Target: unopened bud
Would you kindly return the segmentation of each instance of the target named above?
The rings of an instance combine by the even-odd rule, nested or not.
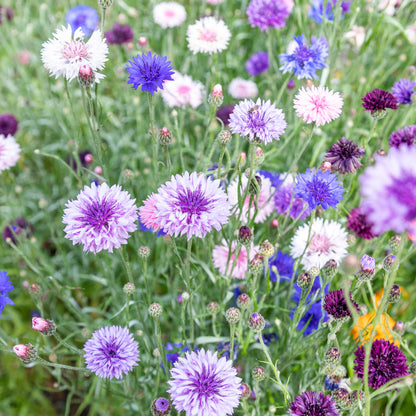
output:
[[[322,274],[324,278],[328,280],[333,278],[337,272],[337,262],[333,259],[331,259],[327,261],[322,269]]]
[[[404,331],[405,331],[405,327],[403,322],[401,321],[397,321],[393,327],[393,330],[401,335],[403,335]]]
[[[171,406],[170,402],[166,399],[161,397],[153,401],[151,408],[152,415],[155,416],[166,416],[170,414]]]
[[[266,258],[271,257],[274,253],[274,248],[272,244],[267,240],[263,241],[260,246],[260,251],[262,255]]]
[[[260,192],[262,184],[262,181],[260,176],[256,175],[255,177],[251,179],[248,185],[248,191],[250,195],[256,195]]]
[[[241,226],[239,230],[238,239],[241,245],[250,245],[253,240],[253,235],[251,229],[247,226]]]
[[[217,137],[218,142],[222,145],[226,145],[231,141],[232,135],[230,131],[228,130],[221,130]]]
[[[388,302],[393,303],[395,303],[399,301],[401,292],[399,286],[395,284],[395,285],[392,286],[388,296]]]
[[[148,42],[146,37],[142,36],[140,37],[139,37],[138,41],[138,45],[141,47],[147,46]]]
[[[293,80],[289,80],[287,84],[287,89],[289,90],[293,90],[295,87],[295,81]]]
[[[350,400],[350,396],[348,390],[347,390],[343,388],[338,388],[332,396],[334,401],[340,408],[344,409],[349,404]]]
[[[133,295],[135,292],[135,286],[134,284],[129,282],[124,285],[123,290],[124,293],[129,296]]]
[[[246,164],[247,156],[245,152],[241,152],[239,155],[238,160],[238,165],[239,167],[243,167]]]
[[[250,262],[249,265],[249,270],[252,274],[256,275],[260,273],[263,269],[264,265],[264,257],[260,254],[258,252]]]
[[[324,161],[321,165],[321,171],[323,172],[327,171],[331,169],[332,165],[329,161]]]
[[[150,248],[146,246],[143,246],[139,248],[138,253],[139,257],[143,258],[141,259],[146,259],[150,256],[151,252]]]
[[[399,247],[401,242],[401,237],[400,235],[396,235],[390,238],[392,239],[389,240],[389,244],[392,252],[395,253],[397,253]]]
[[[249,307],[251,299],[250,298],[246,293],[241,293],[238,297],[236,302],[238,307],[243,310],[247,309]]]
[[[207,305],[207,309],[210,314],[212,315],[216,315],[219,311],[219,306],[217,302],[212,301]]]
[[[13,347],[13,352],[26,364],[28,364],[35,361],[37,357],[37,351],[36,347],[31,344],[18,344]]]
[[[345,367],[341,365],[337,365],[333,370],[331,374],[332,376],[340,379],[345,377],[347,373],[346,369]]]
[[[394,267],[396,263],[396,256],[394,255],[389,255],[385,257],[383,261],[383,269],[387,272],[391,271]]]
[[[255,153],[255,158],[254,162],[256,166],[260,166],[264,161],[265,157],[263,150],[259,147],[257,147]]]
[[[300,274],[297,280],[297,283],[298,287],[305,291],[309,289],[312,284],[312,278],[310,274],[306,272],[305,272],[301,274]]]
[[[236,324],[240,321],[241,317],[241,313],[239,309],[234,307],[232,307],[228,309],[225,314],[225,317],[227,321],[230,325],[234,325]]]
[[[222,105],[223,101],[223,96],[222,87],[220,84],[216,84],[213,88],[208,98],[208,103],[213,106],[218,107]]]
[[[380,110],[375,110],[371,115],[375,120],[379,120],[384,118],[387,113],[388,112],[384,109]]]
[[[251,315],[250,315],[248,323],[248,327],[255,332],[260,332],[264,329],[265,325],[265,321],[261,314],[255,312]]]
[[[367,281],[371,280],[374,276],[375,270],[375,259],[366,254],[364,255],[363,255],[360,262],[360,266],[361,270],[360,271],[357,275],[357,279],[360,281]]]
[[[242,399],[246,399],[249,398],[251,391],[251,389],[248,384],[244,383],[241,383],[239,387],[241,392],[241,397]]]
[[[92,86],[94,84],[95,80],[95,75],[92,69],[89,65],[84,64],[80,67],[78,75],[78,80],[81,86],[88,88]]]
[[[33,329],[38,331],[44,335],[47,336],[53,335],[56,331],[56,326],[54,322],[53,321],[38,317],[33,317],[32,320],[32,327]]]
[[[159,143],[164,146],[169,145],[172,141],[172,135],[170,131],[167,127],[162,127],[159,133]]]
[[[102,8],[104,8],[104,9],[109,7],[113,4],[113,0],[96,0],[98,1],[98,5]]]
[[[254,368],[253,367],[252,374],[253,379],[257,381],[258,382],[263,381],[266,377],[265,369],[261,366],[258,366]]]
[[[416,361],[414,361],[410,364],[409,369],[409,373],[414,375],[415,373],[416,375]]]
[[[148,311],[150,316],[154,318],[159,318],[162,313],[163,310],[161,305],[157,303],[153,303],[149,306]]]
[[[190,296],[190,294],[189,293],[185,291],[185,293],[184,291],[181,295],[183,301],[186,302],[189,300]]]
[[[311,276],[313,278],[319,275],[320,269],[316,266],[312,267],[309,271],[309,273]]]
[[[332,347],[326,351],[324,359],[326,363],[332,364],[339,363],[341,354],[339,349],[335,347]]]

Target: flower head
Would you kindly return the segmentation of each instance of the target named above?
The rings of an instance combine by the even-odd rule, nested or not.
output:
[[[232,361],[228,360],[224,357],[218,359],[217,354],[202,349],[197,352],[188,352],[184,358],[179,358],[170,371],[172,378],[168,383],[170,386],[169,392],[171,396],[173,404],[178,412],[185,411],[187,416],[195,415],[202,416],[225,416],[233,414],[234,408],[238,407],[241,393],[240,387],[241,379],[236,376],[237,372],[232,366]]]
[[[14,305],[14,303],[9,297],[8,293],[14,289],[14,288],[10,281],[6,271],[2,271],[1,273],[0,271],[0,316],[6,304]]]
[[[351,313],[348,307],[344,297],[344,292],[341,288],[340,290],[332,291],[325,296],[323,308],[327,311],[329,315],[336,319],[339,319],[347,317],[351,317]],[[359,309],[358,305],[353,301],[351,297],[351,292],[350,294],[350,300],[358,312]]]
[[[406,357],[398,347],[392,343],[384,339],[376,339],[371,347],[370,358],[368,372],[368,383],[372,388],[377,389],[393,379],[404,376],[409,374]],[[361,345],[355,352],[356,357],[354,361],[355,364],[354,371],[358,378],[364,379],[365,348]]]
[[[105,182],[98,186],[93,182],[90,187],[85,186],[83,191],[81,191],[76,200],[69,201],[66,205],[62,222],[67,225],[64,230],[66,234],[66,238],[72,240],[74,245],[79,243],[84,245],[84,251],[88,251],[96,253],[105,250],[112,253],[114,248],[118,249],[122,244],[126,244],[129,237],[129,233],[134,231],[138,228],[135,223],[137,219],[137,208],[135,204],[135,199],[131,199],[130,195],[127,191],[123,191],[120,185],[113,185],[110,189]]]
[[[259,74],[268,70],[269,66],[269,62],[268,53],[263,51],[254,54],[247,60],[245,66],[246,70],[250,75],[255,76],[259,75]]]
[[[154,232],[160,230],[160,225],[157,219],[157,209],[155,205],[156,199],[157,201],[157,197],[153,192],[145,201],[143,201],[144,205],[139,208],[140,223],[144,225],[147,229],[151,229]]]
[[[14,136],[18,129],[18,123],[14,115],[5,113],[0,115],[0,135],[8,136],[9,135]]]
[[[109,31],[105,31],[105,37],[109,45],[110,44],[115,44],[122,45],[120,44],[131,42],[133,39],[133,32],[131,26],[127,25],[123,25],[115,22],[113,28]]]
[[[338,266],[342,259],[346,256],[348,244],[346,231],[342,228],[340,224],[331,220],[325,220],[318,218],[313,221],[309,235],[309,224],[305,224],[298,228],[291,242],[291,254],[294,259],[298,258],[302,256],[301,263],[307,271],[314,267],[322,268],[328,260],[334,259]],[[310,236],[308,245],[308,236]]]
[[[165,84],[164,89],[160,92],[165,103],[170,107],[176,106],[181,108],[185,108],[188,105],[195,109],[202,103],[202,95],[204,91],[204,86],[199,82],[193,80],[190,76],[181,74],[177,72],[172,75],[173,80]]]
[[[185,20],[187,15],[184,6],[178,3],[174,2],[162,2],[154,6],[153,11],[153,18],[156,23],[163,28],[170,28],[181,25]]]
[[[67,13],[65,17],[66,23],[69,24],[74,32],[80,27],[85,37],[89,37],[92,32],[98,28],[99,20],[99,16],[97,11],[93,8],[88,6],[82,5],[78,5],[71,8]]]
[[[374,232],[380,234],[389,230],[393,230],[398,233],[411,230],[416,217],[416,147],[401,146],[399,149],[391,148],[387,156],[376,156],[376,161],[375,165],[368,167],[360,177],[361,192],[362,198],[362,211],[374,225],[373,228]]]
[[[416,137],[416,125],[409,125],[404,128],[392,133],[389,138],[389,146],[394,147],[398,148],[403,144],[405,144],[409,146],[414,144]]]
[[[21,150],[20,146],[16,141],[14,137],[10,135],[6,136],[0,133],[0,172],[9,169],[15,165],[18,161]]]
[[[361,167],[361,163],[359,159],[366,153],[363,148],[358,146],[354,141],[346,140],[343,136],[339,141],[333,144],[327,151],[326,155],[325,160],[331,163],[331,168],[336,171],[342,174],[349,173],[353,173]]]
[[[132,84],[132,88],[137,89],[140,84],[143,92],[148,91],[151,95],[159,89],[163,89],[165,81],[173,80],[172,75],[174,74],[173,69],[166,57],[162,57],[158,55],[154,55],[149,51],[147,55],[144,53],[141,55],[134,56],[129,63],[132,66],[127,66],[126,69],[129,74],[128,84]]]
[[[324,20],[334,21],[333,7],[337,5],[337,0],[329,0],[325,2],[326,3],[325,12],[324,10],[324,0],[312,0],[312,6],[308,14],[308,16],[314,20],[319,24]],[[341,1],[341,11],[343,15],[348,12],[350,8],[352,1]]]
[[[416,81],[411,81],[407,78],[403,78],[396,82],[393,86],[392,90],[392,94],[396,97],[398,102],[402,104],[412,104],[412,96],[415,92]]]
[[[240,78],[234,78],[230,83],[228,89],[229,94],[234,98],[238,99],[252,98],[258,95],[258,90],[257,86],[253,81]]]
[[[289,416],[338,416],[339,413],[334,401],[332,400],[331,395],[326,395],[322,392],[307,391],[295,397],[294,401],[290,403],[289,410]]]
[[[286,20],[289,16],[293,8],[293,0],[287,0],[282,1],[278,0],[251,0],[251,1],[247,8],[246,12],[248,16],[248,20],[252,27],[259,27],[262,32],[270,28],[282,29],[286,24]]]
[[[139,356],[138,343],[134,341],[133,337],[127,328],[123,328],[119,326],[108,326],[97,330],[92,334],[92,338],[87,341],[84,346],[84,358],[86,367],[101,378],[115,379],[120,379],[129,372],[136,366],[139,360]]]
[[[202,18],[192,25],[188,26],[187,33],[188,47],[194,54],[199,53],[208,53],[210,54],[220,52],[227,48],[228,42],[231,37],[231,34],[228,28],[222,20],[218,20],[214,17],[211,16]]]
[[[333,174],[328,171],[323,172],[319,170],[315,170],[307,169],[305,174],[299,174],[294,189],[294,197],[301,198],[308,202],[310,208],[313,209],[320,205],[325,210],[331,207],[336,208],[337,204],[343,199],[342,195],[344,190],[341,184],[337,179],[337,174]]]
[[[317,87],[313,86],[309,88],[302,87],[302,88],[295,97],[294,106],[297,115],[303,119],[308,124],[315,122],[317,126],[322,126],[339,117],[341,113],[341,109],[343,105],[343,100],[338,92],[331,91],[326,87]]]
[[[367,216],[362,211],[360,207],[356,207],[351,210],[347,218],[347,226],[348,230],[352,232],[357,236],[364,239],[368,240],[373,239],[376,235],[373,230],[373,224],[368,220]]]
[[[280,136],[285,131],[287,124],[284,118],[284,114],[281,109],[276,109],[275,104],[268,101],[264,101],[258,98],[256,102],[246,99],[235,106],[233,112],[230,116],[229,125],[233,133],[237,133],[251,141],[260,141],[266,144],[270,143],[274,140],[279,140]]]
[[[395,110],[398,108],[398,101],[396,97],[387,91],[379,89],[375,89],[367,93],[362,99],[362,106],[366,111],[370,111],[372,115],[377,115],[383,112],[388,108]]]
[[[50,74],[57,78],[62,75],[69,81],[77,77],[81,66],[88,65],[93,71],[95,75],[95,79],[97,83],[105,76],[98,71],[104,69],[104,64],[107,60],[108,48],[106,42],[102,37],[100,30],[95,30],[87,42],[83,40],[84,34],[81,28],[75,29],[74,34],[70,24],[66,27],[63,26],[54,33],[54,38],[43,43],[41,52],[42,60],[45,68],[49,70]]]
[[[229,105],[223,106],[217,109],[216,114],[216,118],[218,118],[225,126],[229,126],[230,116],[233,112],[235,105],[233,104],[231,105]]]
[[[277,270],[278,276],[281,280],[290,280],[294,275],[294,259],[289,255],[279,250],[277,250],[274,256],[269,258],[270,280],[273,282],[277,281],[277,276],[275,272],[275,268]]]
[[[193,236],[202,238],[214,228],[219,231],[223,225],[227,223],[230,212],[230,204],[224,191],[220,186],[220,181],[207,178],[202,174],[185,172],[183,175],[176,175],[158,189],[155,203],[156,209],[157,221],[165,232],[171,236],[186,235],[188,240]]]
[[[325,60],[329,55],[328,41],[324,38],[318,38],[312,37],[310,48],[306,41],[304,34],[298,36],[294,36],[294,41],[289,44],[287,53],[279,55],[280,60],[282,64],[280,68],[284,73],[294,71],[294,75],[299,79],[304,79],[317,78],[316,71],[324,68],[327,66]]]

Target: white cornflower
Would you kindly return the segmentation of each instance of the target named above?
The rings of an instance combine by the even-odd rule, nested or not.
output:
[[[258,90],[257,86],[254,82],[250,80],[246,80],[238,77],[233,79],[229,84],[228,91],[231,96],[236,99],[240,99],[253,98],[258,95]]]
[[[205,87],[199,82],[193,80],[189,75],[183,75],[176,71],[172,76],[173,80],[165,83],[164,88],[161,92],[162,98],[169,107],[173,107],[175,106],[183,108],[188,105],[195,109],[202,103],[202,94]]]
[[[0,172],[8,169],[14,166],[17,162],[19,158],[20,152],[21,151],[20,147],[12,135],[5,136],[0,133]]]
[[[159,25],[164,28],[169,28],[181,25],[186,19],[187,14],[185,9],[182,5],[175,2],[162,2],[153,7],[153,18],[155,22]]]

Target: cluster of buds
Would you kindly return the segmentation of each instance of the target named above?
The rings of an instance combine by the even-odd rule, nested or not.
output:
[[[356,276],[359,282],[363,282],[372,280],[375,274],[375,259],[366,254],[362,256],[360,263],[360,270]]]
[[[232,307],[228,309],[225,314],[225,317],[227,321],[230,325],[235,325],[240,321],[241,317],[241,313],[239,309],[234,307]]]
[[[222,87],[220,84],[216,84],[213,88],[208,98],[208,103],[213,106],[218,107],[222,105],[223,101],[223,96]]]
[[[257,333],[261,332],[264,329],[265,325],[265,321],[261,314],[260,314],[256,312],[252,314],[251,314],[249,318],[248,325],[249,328],[253,331]]]
[[[159,318],[162,313],[163,310],[161,305],[157,303],[153,303],[149,306],[148,311],[150,316],[154,318]]]
[[[56,331],[56,326],[54,322],[54,321],[38,317],[33,317],[32,320],[32,327],[33,329],[38,331],[44,335],[49,336],[53,335]]]
[[[38,353],[36,347],[31,344],[18,344],[13,347],[13,351],[17,356],[20,359],[26,364],[32,363],[33,362],[37,359]]]
[[[172,143],[172,135],[170,131],[167,127],[162,127],[159,132],[158,139],[159,137],[159,142],[162,146],[166,146]]]
[[[171,406],[170,401],[165,398],[160,397],[154,400],[151,407],[151,411],[153,416],[165,416],[170,414]]]

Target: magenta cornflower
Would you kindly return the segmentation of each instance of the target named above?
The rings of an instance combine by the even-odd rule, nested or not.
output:
[[[5,113],[0,115],[0,135],[4,135],[6,137],[9,135],[14,136],[18,129],[18,122],[14,115]]]
[[[406,357],[402,351],[394,344],[384,339],[376,339],[372,345],[371,349],[368,374],[369,376],[368,383],[370,387],[377,389],[393,379],[409,375]],[[365,350],[364,346],[360,346],[355,352],[356,357],[354,361],[355,364],[354,371],[358,378],[364,379],[364,372]]]
[[[197,352],[187,352],[185,357],[181,357],[174,363],[174,368],[170,370],[172,378],[168,383],[171,386],[168,392],[171,396],[173,404],[178,412],[184,411],[187,416],[197,415],[200,416],[225,416],[234,414],[234,408],[238,407],[241,393],[240,387],[241,379],[237,376],[237,372],[232,365],[232,361],[228,360],[224,357],[218,359],[217,354],[202,349]]]
[[[302,87],[302,88],[295,97],[294,106],[297,115],[303,119],[308,124],[315,122],[318,127],[326,124],[340,116],[343,104],[343,100],[339,93],[330,90],[326,87],[320,87],[313,86],[309,88]]]
[[[373,230],[373,224],[369,221],[367,217],[362,211],[359,206],[351,210],[347,218],[347,226],[348,230],[352,232],[357,236],[361,238],[369,240],[374,238],[376,235]]]
[[[194,172],[190,174],[186,172],[182,175],[178,175],[172,176],[170,181],[160,187],[156,193],[157,198],[155,202],[157,221],[164,232],[172,236],[186,235],[188,240],[193,236],[202,238],[214,228],[219,231],[223,225],[227,223],[230,215],[230,205],[226,194],[220,185],[220,180],[212,180],[201,173]]]
[[[399,130],[392,133],[389,138],[389,146],[394,147],[398,148],[403,144],[405,144],[409,146],[414,144],[416,137],[416,125],[411,125],[404,127],[404,129],[399,129]]]
[[[115,378],[120,379],[134,368],[137,364],[139,360],[139,355],[138,344],[134,339],[128,329],[113,325],[101,328],[97,330],[92,334],[92,338],[86,342],[83,349],[85,352],[84,356],[86,367],[101,378],[111,379]]]
[[[366,111],[370,111],[372,116],[373,115],[377,117],[384,114],[386,109],[389,108],[395,110],[398,108],[398,101],[396,97],[387,91],[379,89],[375,89],[367,93],[362,99],[362,106]]]
[[[274,140],[279,140],[286,128],[287,124],[284,118],[285,116],[281,109],[276,109],[275,104],[268,101],[264,101],[258,98],[256,102],[246,99],[235,106],[233,112],[230,116],[229,121],[229,127],[233,133],[237,133],[251,141],[267,143],[270,143]]]
[[[290,404],[289,409],[289,416],[339,416],[338,410],[330,395],[326,395],[322,392],[307,391],[295,397],[294,401]]]
[[[331,163],[331,169],[336,171],[342,174],[349,173],[353,173],[361,167],[360,159],[365,153],[364,149],[358,146],[354,141],[346,140],[343,136],[339,141],[333,144],[327,151],[326,155],[325,160]]]
[[[76,200],[69,201],[66,205],[62,222],[67,225],[64,230],[66,234],[66,238],[72,240],[73,244],[84,244],[84,251],[89,251],[95,253],[105,250],[112,253],[114,248],[118,249],[122,244],[126,244],[129,237],[129,233],[137,230],[137,208],[135,204],[135,199],[131,199],[130,195],[127,191],[123,191],[119,185],[113,185],[111,188],[105,183],[98,186],[93,182],[90,187],[85,186],[83,191],[81,191]]]
[[[283,1],[279,0],[251,0],[251,1],[247,8],[246,12],[248,16],[248,20],[252,27],[259,27],[262,32],[270,28],[282,29],[286,24],[286,20],[289,16],[293,8],[293,0],[287,0]]]

